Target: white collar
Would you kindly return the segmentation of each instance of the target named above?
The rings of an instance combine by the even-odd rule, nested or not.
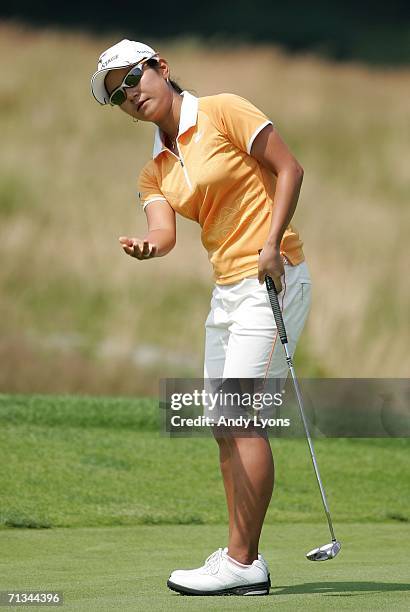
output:
[[[183,96],[180,115],[179,129],[177,138],[191,127],[195,126],[197,121],[198,103],[198,98],[187,91],[183,91],[180,95]],[[153,159],[155,159],[162,151],[166,149],[160,128],[156,125],[153,150]]]

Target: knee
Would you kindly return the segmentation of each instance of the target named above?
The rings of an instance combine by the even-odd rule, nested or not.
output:
[[[213,426],[212,431],[214,437],[220,448],[228,448],[232,443],[232,436],[227,428],[223,427]]]

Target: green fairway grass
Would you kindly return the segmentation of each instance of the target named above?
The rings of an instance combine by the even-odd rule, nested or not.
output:
[[[409,538],[409,526],[402,524],[339,524],[339,535],[344,545],[337,559],[324,563],[311,563],[303,557],[311,547],[325,542],[329,538],[323,525],[281,523],[264,527],[261,549],[270,566],[272,587],[270,597],[183,597],[166,589],[166,581],[172,568],[197,567],[211,551],[226,543],[224,526],[177,526],[173,525],[42,530],[3,530],[0,534],[1,555],[0,568],[0,590],[25,589],[62,590],[65,603],[63,609],[74,610],[117,610],[121,611],[160,610],[259,610],[263,609],[288,610],[407,610],[410,591],[408,564],[408,548],[402,544]]]
[[[271,566],[272,596],[261,598],[181,597],[165,588],[171,569],[200,566],[208,554],[227,543],[226,513],[223,487],[219,473],[217,446],[211,438],[167,438],[158,432],[158,403],[152,399],[121,399],[57,396],[4,396],[0,396],[0,553],[0,590],[63,590],[66,609],[73,610],[229,610],[262,609],[275,605],[281,610],[322,609],[371,610],[408,610],[409,583],[410,499],[408,467],[408,439],[317,439],[315,446],[337,533],[343,547],[337,559],[324,563],[308,562],[304,553],[330,539],[305,439],[272,439],[276,470],[276,486],[262,535],[261,550]]]
[[[156,400],[144,400],[39,396],[0,396],[0,459],[2,467],[1,484],[0,527],[70,527],[148,524],[196,524],[223,523],[226,519],[224,492],[219,472],[217,445],[212,438],[169,439],[158,433],[158,409]],[[318,459],[335,522],[399,521],[406,522],[410,520],[410,499],[408,461],[409,440],[404,439],[324,439],[315,441]],[[323,521],[323,512],[306,442],[302,439],[274,439],[272,443],[276,469],[276,486],[266,520],[269,524],[291,521]]]

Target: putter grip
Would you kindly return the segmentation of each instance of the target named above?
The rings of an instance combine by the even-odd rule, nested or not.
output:
[[[283,344],[287,344],[288,340],[280,306],[275,285],[271,277],[265,274],[265,281],[268,294],[274,316],[276,324],[280,339]]]

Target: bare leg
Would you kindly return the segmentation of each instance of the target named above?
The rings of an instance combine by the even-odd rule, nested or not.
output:
[[[234,526],[234,484],[232,476],[232,458],[231,460],[233,442],[228,438],[216,437],[219,447],[220,467],[224,485],[226,497],[229,521],[229,535],[228,542],[230,541]]]
[[[274,480],[274,468],[273,459],[269,442],[266,437],[259,435],[248,437],[230,436],[226,431],[220,436],[216,430],[214,433],[220,448],[220,463],[226,495],[229,518],[229,535],[228,554],[241,563],[249,564],[257,559],[259,540],[265,515],[272,495]]]

